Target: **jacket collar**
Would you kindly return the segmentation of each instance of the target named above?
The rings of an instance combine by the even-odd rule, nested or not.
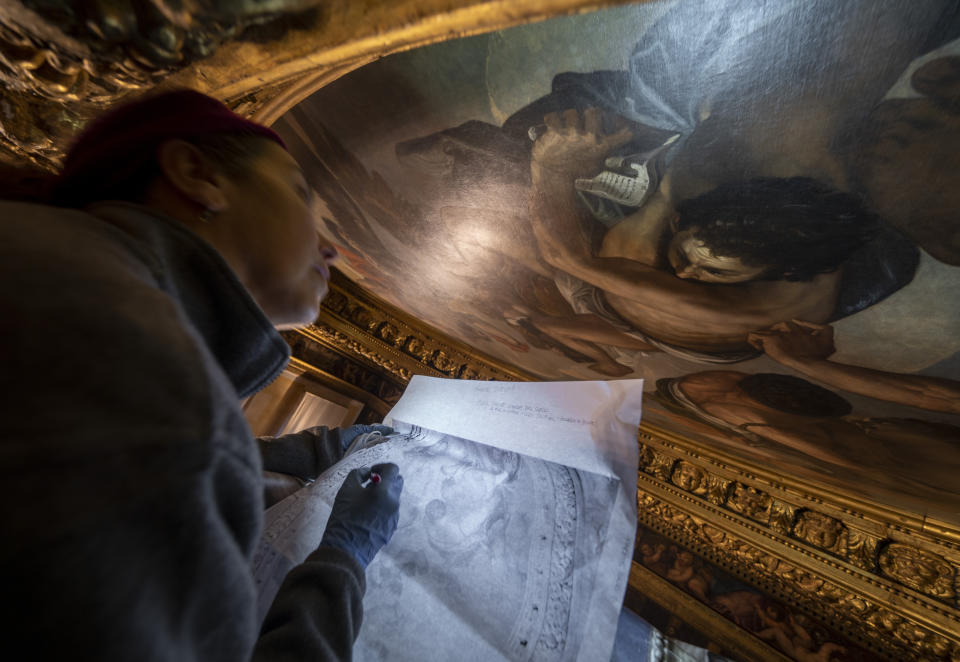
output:
[[[244,398],[262,389],[280,374],[289,360],[290,349],[217,251],[207,242],[193,233],[181,223],[151,208],[124,202],[102,202],[89,207],[88,212],[118,228],[138,242],[148,251],[153,263],[149,265],[164,290],[176,299],[232,382],[239,396]]]

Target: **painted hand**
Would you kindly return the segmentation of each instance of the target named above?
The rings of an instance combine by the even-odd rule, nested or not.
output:
[[[748,335],[748,342],[757,349],[763,351],[773,359],[779,362],[815,360],[824,360],[836,351],[833,340],[834,331],[831,326],[811,323],[795,319],[791,321],[781,322],[765,330],[754,332]]]
[[[531,160],[533,166],[574,177],[596,175],[603,163],[604,158],[614,149],[628,142],[634,135],[628,126],[612,134],[603,134],[601,110],[591,107],[581,113],[574,109],[567,110],[562,113],[551,113],[543,118],[547,129],[535,142],[532,149]]]
[[[375,465],[369,470],[355,469],[348,474],[334,501],[333,508],[320,545],[338,548],[348,552],[365,568],[380,549],[388,543],[397,527],[400,497],[403,487],[403,479],[396,464],[389,463]],[[374,478],[374,474],[380,477],[378,483]]]

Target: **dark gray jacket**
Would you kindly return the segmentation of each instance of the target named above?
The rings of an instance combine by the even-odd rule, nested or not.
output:
[[[262,527],[262,460],[237,403],[273,380],[288,361],[288,348],[218,254],[180,224],[141,206],[118,203],[100,204],[87,213],[20,203],[0,203],[0,418],[4,431],[0,447],[4,649],[25,652],[28,659],[234,661],[255,657],[259,660],[347,660],[361,623],[364,571],[346,552],[322,547],[290,573],[275,601],[257,644],[255,597],[250,561]],[[338,453],[338,441],[321,434],[274,446],[273,455],[288,458],[306,452],[318,457]],[[291,466],[269,467],[290,473]]]

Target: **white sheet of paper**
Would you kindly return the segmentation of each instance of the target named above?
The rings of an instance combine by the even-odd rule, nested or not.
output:
[[[642,381],[517,383],[460,381],[415,377],[385,422],[406,433],[345,458],[313,484],[268,510],[264,537],[254,565],[261,592],[263,615],[285,572],[308,555],[319,542],[337,489],[351,468],[387,461],[398,463],[405,480],[398,531],[367,569],[364,624],[354,651],[356,660],[379,660],[388,650],[391,660],[596,660],[610,657],[626,583],[636,524],[637,427],[641,414]]]

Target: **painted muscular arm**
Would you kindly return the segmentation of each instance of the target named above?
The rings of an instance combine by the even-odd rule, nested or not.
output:
[[[852,433],[855,438],[863,437],[845,421],[795,415],[777,411],[759,404],[740,390],[739,383],[746,377],[745,373],[722,370],[696,373],[684,376],[679,383],[681,392],[702,410],[732,426],[744,428],[766,440],[776,442],[812,457],[837,465],[852,469],[863,465],[849,460],[841,451],[849,446],[848,436]]]
[[[728,329],[734,327],[744,333],[767,326],[782,319],[800,315],[801,309],[816,318],[824,308],[821,300],[810,300],[810,292],[821,284],[761,281],[719,285],[681,279],[670,273],[629,258],[593,256],[580,224],[579,207],[573,183],[576,178],[594,174],[601,168],[604,156],[632,138],[628,128],[606,136],[600,129],[600,113],[593,108],[580,115],[576,110],[550,115],[544,119],[548,129],[533,146],[531,162],[532,191],[530,204],[531,222],[542,259],[551,266],[599,288],[657,313],[687,320],[694,319],[701,325],[715,325]]]
[[[832,387],[878,399],[941,412],[960,414],[960,382],[948,379],[918,375],[894,373],[827,360],[835,352],[832,327],[797,320],[779,323],[763,331],[752,333],[749,337],[750,343],[778,362],[820,382]]]

